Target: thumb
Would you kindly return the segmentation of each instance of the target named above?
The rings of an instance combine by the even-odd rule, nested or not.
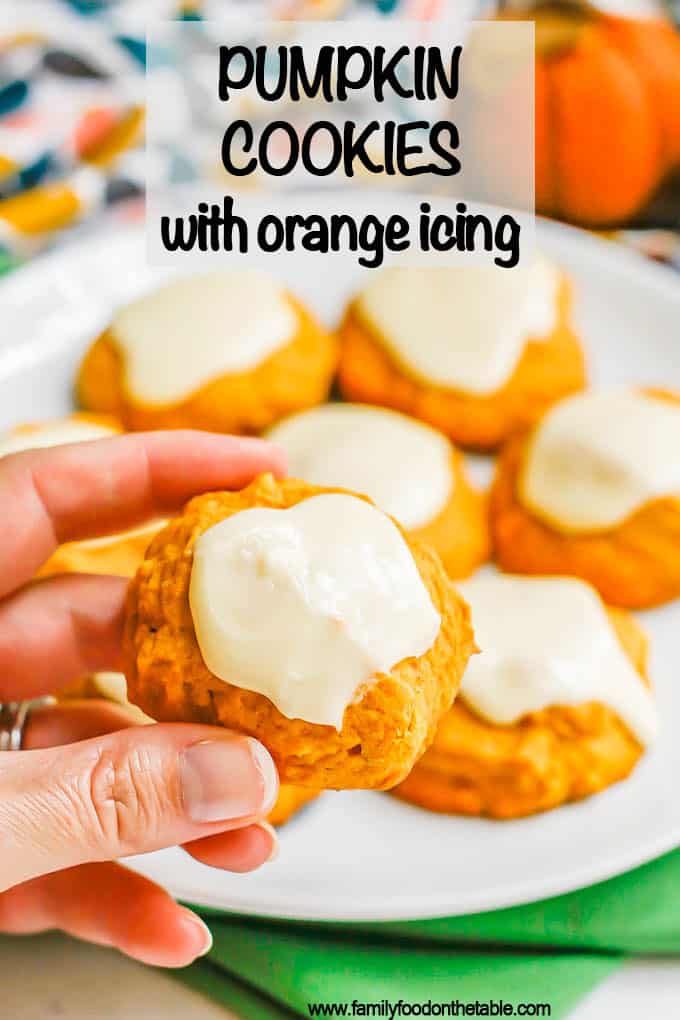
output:
[[[211,727],[179,724],[168,724],[126,729],[103,737],[53,749],[0,754],[0,892],[30,878],[82,863],[102,861],[180,844],[254,822],[268,813],[279,791],[275,766],[267,750],[254,739]]]

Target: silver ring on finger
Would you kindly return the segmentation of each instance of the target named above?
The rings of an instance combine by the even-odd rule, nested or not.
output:
[[[55,699],[49,696],[31,700],[0,703],[0,752],[9,751],[17,751],[22,750],[25,727],[31,711],[35,708],[54,703]]]

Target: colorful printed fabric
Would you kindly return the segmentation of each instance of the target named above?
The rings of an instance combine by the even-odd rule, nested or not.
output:
[[[95,228],[101,221],[142,217],[145,165],[143,152],[145,32],[147,17],[195,20],[225,14],[225,0],[147,0],[142,6],[135,0],[15,0],[0,13],[0,273],[82,230]],[[248,0],[230,0],[231,9],[278,16],[327,18],[378,10],[387,13],[400,7],[410,14],[430,14],[437,4],[430,0],[293,0],[272,0],[272,4],[258,4]],[[192,170],[182,152],[166,147],[153,154],[153,160],[162,162],[164,177],[183,182],[192,179]]]
[[[207,19],[224,13],[226,8],[282,17],[353,17],[393,15],[415,18],[435,18],[446,9],[446,0],[147,0],[142,4],[135,0],[12,0],[0,9],[0,275],[47,248],[107,223],[142,218],[145,171],[150,168],[168,180],[185,183],[197,175],[185,152],[170,144],[152,153],[151,163],[145,163],[143,151],[145,28],[148,18]],[[651,257],[680,268],[680,236],[672,231],[642,231],[624,232],[615,236]],[[487,12],[494,7],[486,0],[456,0],[469,16]]]

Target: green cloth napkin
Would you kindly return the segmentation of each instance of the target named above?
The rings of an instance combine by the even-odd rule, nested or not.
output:
[[[395,1002],[401,999],[411,1003],[461,1001],[547,1002],[551,1007],[551,1020],[563,1018],[587,992],[616,969],[626,953],[680,954],[680,849],[618,877],[578,891],[531,904],[461,917],[383,924],[315,924],[263,921],[200,910],[212,929],[216,944],[207,959],[180,973],[181,978],[249,1020],[274,1020],[294,1016],[309,1016],[308,1002]]]
[[[237,922],[210,922],[216,944],[207,961],[202,961],[180,974],[189,984],[228,1007],[245,1020],[280,1020],[296,1016],[309,1017],[308,1003],[380,1003],[384,1000],[412,1003],[488,1002],[521,1003],[549,1003],[551,1020],[566,1016],[580,998],[616,968],[620,958],[581,954],[527,954],[473,952],[390,943],[363,943],[332,936],[326,937]]]
[[[15,257],[0,247],[0,276],[1,276],[13,269],[17,267],[20,263],[19,259]]]

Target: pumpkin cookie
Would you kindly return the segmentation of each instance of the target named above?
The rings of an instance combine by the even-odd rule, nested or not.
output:
[[[286,451],[290,473],[314,484],[339,486],[368,495],[375,504],[398,520],[411,537],[431,545],[439,555],[452,578],[466,576],[488,558],[489,546],[485,499],[468,482],[462,456],[443,435],[425,425],[398,413],[365,405],[327,404],[289,418],[269,432],[269,438]]]
[[[49,576],[60,573],[86,573],[132,577],[143,559],[150,541],[167,522],[164,520],[156,521],[116,534],[61,544],[40,571],[38,576]]]
[[[450,706],[474,643],[466,608],[434,552],[404,537],[396,524],[363,497],[294,480],[277,481],[267,474],[242,491],[207,494],[189,501],[183,513],[156,536],[129,590],[124,645],[129,698],[156,719],[215,723],[258,737],[271,751],[284,783],[319,788],[389,788],[405,777],[431,740],[440,717]]]
[[[515,432],[532,424],[554,401],[585,386],[584,354],[570,324],[571,288],[564,274],[543,258],[528,269],[505,269],[493,267],[394,268],[383,271],[352,301],[341,327],[340,384],[346,398],[395,408],[435,426],[460,445],[481,450],[493,450]]]
[[[491,497],[491,531],[497,559],[504,570],[533,574],[573,574],[594,585],[607,603],[632,609],[658,605],[680,595],[680,400],[660,393],[614,390],[589,393],[567,399],[549,412],[530,435],[515,439],[501,455]]]
[[[124,674],[113,672],[100,672],[87,675],[74,682],[60,692],[58,701],[68,701],[84,699],[102,699],[113,702],[125,708],[129,713],[133,721],[139,725],[147,725],[155,721],[127,699],[126,680]]]
[[[308,803],[319,796],[319,791],[312,789],[283,784],[279,788],[278,796],[275,804],[268,816],[268,820],[272,825],[279,827],[284,825]]]
[[[61,445],[104,438],[119,434],[122,430],[115,419],[106,415],[89,414],[80,412],[68,415],[58,419],[20,424],[0,435],[0,457],[33,449],[48,448]]]
[[[60,546],[39,572],[39,576],[49,576],[57,573],[76,572],[132,576],[142,559],[151,538],[166,522],[159,521],[115,535],[67,543]],[[43,448],[110,437],[122,431],[113,418],[77,413],[61,419],[18,426],[0,437],[0,457],[30,449]]]
[[[256,433],[283,416],[318,403],[326,397],[336,365],[336,342],[295,298],[278,287],[268,276],[253,271],[213,273],[174,281],[121,309],[89,350],[80,369],[77,388],[82,407],[115,415],[130,429],[195,428],[219,432]]]
[[[395,793],[429,810],[507,819],[531,814],[588,796],[628,776],[656,732],[656,708],[646,683],[647,638],[634,620],[622,610],[606,609],[593,589],[574,578],[532,578],[491,575],[478,577],[459,586],[469,603],[481,654],[472,658],[463,679],[458,700],[440,724],[433,744]]]

